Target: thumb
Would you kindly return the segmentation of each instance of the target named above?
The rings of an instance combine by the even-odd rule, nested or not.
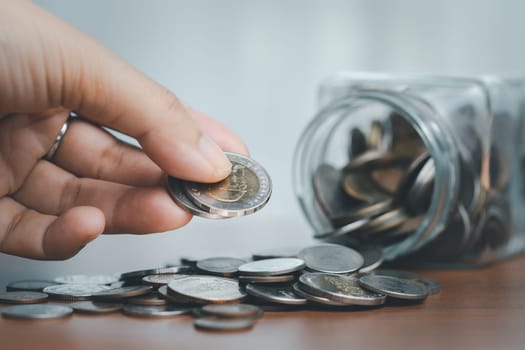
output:
[[[30,2],[8,2],[0,5],[0,13],[4,11],[3,21],[12,18],[26,18],[23,29],[15,23],[8,25],[7,38],[16,48],[12,54],[21,56],[5,75],[12,76],[13,68],[21,74],[31,74],[30,79],[32,86],[11,87],[0,101],[11,107],[7,112],[17,112],[28,109],[32,111],[60,106],[73,110],[95,123],[114,129],[137,139],[148,156],[170,175],[181,178],[204,182],[213,182],[221,180],[229,174],[231,165],[218,145],[202,132],[178,98],[166,89],[148,78],[117,57],[97,41],[62,21]],[[29,79],[13,79],[7,83],[21,84]],[[10,86],[3,81],[2,68],[0,62],[0,85]],[[23,90],[34,90],[32,95]],[[23,97],[17,96],[22,91]]]

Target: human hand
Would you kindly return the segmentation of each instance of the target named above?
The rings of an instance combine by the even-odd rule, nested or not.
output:
[[[222,150],[247,154],[245,146],[233,133],[217,122],[183,104],[171,93],[132,68],[92,38],[63,22],[31,2],[0,0],[0,252],[38,259],[63,259],[75,255],[82,247],[102,233],[142,233],[166,231],[184,226],[192,216],[176,205],[164,189],[163,182],[166,173],[175,177],[203,182],[216,182],[227,176],[231,165]],[[72,121],[51,163],[44,159],[72,109],[85,119]],[[114,129],[137,139],[143,150],[119,141],[99,126]]]

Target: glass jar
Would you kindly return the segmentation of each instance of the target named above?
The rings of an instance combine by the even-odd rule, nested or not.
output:
[[[386,259],[415,259],[429,263],[478,265],[509,257],[525,250],[525,184],[523,170],[525,166],[525,80],[513,80],[487,76],[474,78],[419,76],[410,77],[373,74],[351,74],[341,73],[325,81],[319,91],[319,111],[306,128],[297,145],[294,163],[294,187],[301,206],[318,239],[352,246],[381,245]]]

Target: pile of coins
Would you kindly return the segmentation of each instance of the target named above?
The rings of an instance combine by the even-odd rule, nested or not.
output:
[[[360,128],[351,128],[349,137],[348,162],[343,168],[337,168],[329,164],[319,165],[313,175],[313,189],[318,207],[334,228],[314,235],[318,239],[358,247],[364,244],[374,244],[386,246],[402,241],[415,232],[421,225],[431,205],[436,174],[435,164],[420,136],[400,114],[391,113],[387,119],[373,121],[366,133]],[[510,207],[505,192],[508,187],[508,166],[495,149],[491,152],[490,167],[491,187],[482,184],[482,144],[471,132],[469,149],[459,155],[460,163],[459,194],[456,203],[450,203],[452,209],[447,225],[416,257],[427,260],[443,261],[479,254],[486,249],[501,246],[510,239]]]
[[[264,252],[253,255],[253,260],[226,257],[213,257],[199,260],[181,259],[179,265],[128,272],[117,275],[100,276],[78,275],[57,277],[52,281],[15,281],[6,286],[7,292],[0,293],[0,304],[22,304],[1,308],[2,317],[22,319],[46,319],[67,317],[74,313],[105,314],[119,311],[128,316],[158,318],[193,315],[195,328],[222,331],[249,329],[262,317],[265,311],[279,311],[318,308],[351,310],[364,307],[376,308],[395,300],[424,301],[427,296],[440,291],[440,283],[410,272],[378,269],[383,260],[380,249],[371,247],[360,252],[344,246],[335,244],[322,244],[304,248],[292,255],[287,252]]]
[[[232,164],[231,173],[227,178],[217,183],[207,184],[181,180],[173,177],[168,177],[168,190],[175,202],[194,215],[210,219],[223,219],[251,214],[263,208],[271,196],[272,186],[270,177],[264,168],[253,160],[245,156],[229,152],[224,152]]]

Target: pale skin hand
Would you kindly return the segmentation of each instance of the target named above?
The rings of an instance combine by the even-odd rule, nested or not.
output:
[[[248,153],[237,136],[216,121],[184,105],[171,93],[132,68],[90,37],[58,19],[30,2],[0,0],[0,252],[38,259],[63,259],[75,255],[82,247],[102,233],[142,233],[167,231],[183,226],[191,219],[191,215],[175,205],[163,187],[163,179],[167,174],[181,178],[205,182],[219,181],[229,174],[231,165],[221,150]],[[72,109],[89,121],[73,121],[52,162],[43,160]],[[137,139],[143,151],[120,142],[97,125],[112,128]]]

